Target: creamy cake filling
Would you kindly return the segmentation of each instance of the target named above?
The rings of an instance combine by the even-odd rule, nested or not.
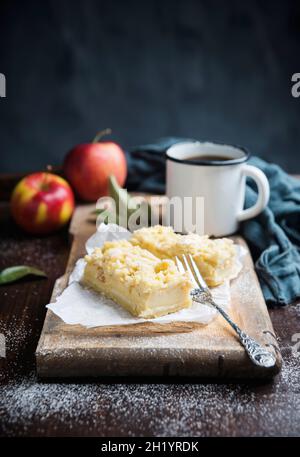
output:
[[[85,268],[83,282],[97,291],[103,293],[114,300],[134,315],[146,318],[156,317],[174,312],[187,307],[191,305],[190,291],[192,286],[187,274],[179,273],[174,262],[170,259],[161,260],[148,251],[138,246],[134,246],[126,240],[105,243],[102,248],[95,249],[91,255],[84,257],[87,263]]]

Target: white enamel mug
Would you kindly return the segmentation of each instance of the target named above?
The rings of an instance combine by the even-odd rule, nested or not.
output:
[[[264,173],[256,167],[246,164],[249,154],[244,148],[222,144],[205,142],[185,142],[173,145],[166,151],[166,175],[167,197],[171,198],[176,197],[183,199],[187,197],[202,197],[203,205],[203,233],[212,236],[220,237],[232,234],[238,230],[239,222],[255,217],[265,208],[268,202],[270,192],[268,180]],[[245,197],[246,181],[247,176],[251,177],[256,182],[258,189],[258,197],[256,203],[248,209],[243,209]],[[177,227],[183,227],[180,212],[176,212],[173,217],[171,224],[177,232]],[[228,160],[214,160],[215,156],[229,158]],[[205,156],[205,160],[201,160],[201,156]],[[212,155],[212,161],[208,157]],[[193,161],[193,157],[198,159]]]

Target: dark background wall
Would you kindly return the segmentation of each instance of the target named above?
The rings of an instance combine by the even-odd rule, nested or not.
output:
[[[7,99],[0,98],[0,172],[29,171],[60,163],[65,153],[76,143],[89,141],[100,128],[111,127],[114,132],[114,139],[127,148],[168,135],[176,135],[241,144],[248,147],[252,152],[282,165],[291,172],[300,172],[300,100],[291,96],[291,75],[300,71],[300,1],[177,0],[141,0],[71,1],[67,0],[19,1],[1,1],[0,12],[0,72],[7,76]]]

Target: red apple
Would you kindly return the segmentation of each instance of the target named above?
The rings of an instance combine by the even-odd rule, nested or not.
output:
[[[59,176],[48,172],[40,172],[31,174],[21,180],[16,186],[12,194],[11,201],[11,211],[16,223],[28,232],[34,234],[44,234],[49,233],[58,229],[68,222],[74,210],[74,196],[71,188],[67,182]]]
[[[102,196],[108,195],[108,180],[110,175],[114,175],[120,186],[124,185],[127,174],[127,165],[124,151],[116,143],[109,141],[103,142],[99,142],[100,137],[107,133],[112,133],[108,128],[96,136],[93,142],[79,145],[72,149],[67,155],[64,162],[64,174],[80,198],[86,201],[95,201]]]

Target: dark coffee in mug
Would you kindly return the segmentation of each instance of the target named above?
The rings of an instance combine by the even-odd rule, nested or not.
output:
[[[185,160],[190,161],[226,161],[235,159],[231,156],[211,155],[197,155],[199,156],[189,157]]]

